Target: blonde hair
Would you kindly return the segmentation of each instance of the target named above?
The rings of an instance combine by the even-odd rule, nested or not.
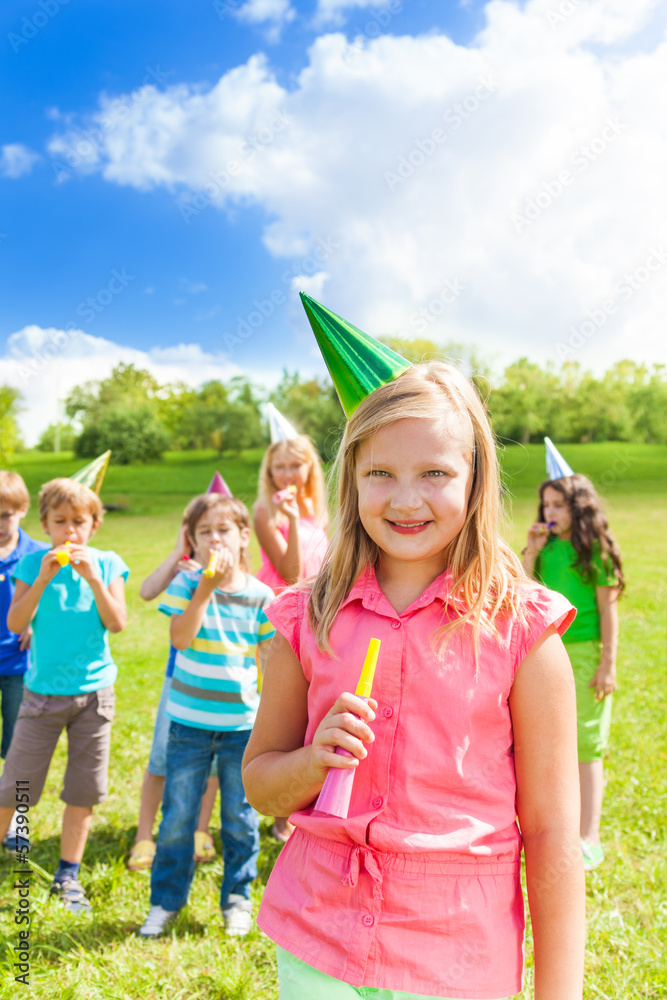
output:
[[[360,405],[347,424],[333,471],[338,497],[335,531],[329,552],[311,588],[309,613],[319,647],[330,652],[329,634],[337,613],[355,581],[365,568],[376,565],[380,550],[364,529],[359,516],[356,477],[356,459],[359,445],[383,428],[403,418],[433,418],[449,416],[457,420],[470,441],[472,481],[465,523],[446,555],[453,579],[453,596],[462,601],[465,609],[455,621],[443,625],[434,636],[435,649],[441,654],[447,641],[462,627],[472,625],[474,650],[477,652],[480,628],[495,634],[494,620],[500,612],[521,611],[520,585],[526,578],[518,558],[498,534],[500,507],[500,477],[493,435],[482,403],[475,387],[457,368],[441,362],[433,361],[413,366],[390,383],[377,389]]]
[[[260,469],[258,486],[259,490],[257,504],[265,506],[272,520],[276,519],[278,509],[272,500],[272,496],[279,489],[271,474],[271,465],[278,452],[283,451],[293,454],[301,462],[309,465],[309,471],[304,488],[304,493],[312,501],[315,520],[324,527],[328,522],[328,514],[326,500],[326,491],[322,467],[316,447],[307,435],[299,435],[294,438],[274,443],[269,446],[263,458]]]
[[[104,511],[100,498],[94,491],[80,483],[68,478],[57,478],[46,483],[42,488],[39,495],[39,512],[40,520],[44,522],[49,511],[66,503],[70,504],[76,511],[83,511],[92,516],[94,523],[101,524],[103,519]]]
[[[0,506],[4,509],[10,508],[14,511],[25,510],[29,509],[30,499],[29,494],[24,481],[18,473],[4,470],[0,472]]]
[[[236,524],[240,531],[246,528],[251,529],[251,523],[249,513],[245,505],[235,497],[229,497],[214,493],[204,494],[194,498],[185,509],[182,522],[187,525],[188,534],[190,542],[194,543],[197,524],[205,514],[212,510],[216,510]],[[247,545],[240,549],[239,566],[243,571],[250,572],[250,563]]]

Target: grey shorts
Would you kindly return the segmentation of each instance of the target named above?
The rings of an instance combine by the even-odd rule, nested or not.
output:
[[[67,728],[68,742],[68,756],[61,798],[68,805],[89,807],[103,801],[107,794],[111,727],[115,706],[114,688],[110,686],[91,693],[76,695],[42,695],[25,689],[0,783],[0,807],[11,808],[15,806],[17,782],[29,782],[21,788],[29,793],[29,806],[35,806],[41,796],[53,754],[62,730]]]

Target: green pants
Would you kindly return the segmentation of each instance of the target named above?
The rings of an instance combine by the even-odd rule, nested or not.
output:
[[[576,692],[578,753],[579,762],[584,763],[596,761],[602,758],[608,744],[610,730],[612,706],[612,696],[608,695],[601,701],[596,700],[594,688],[588,686],[594,677],[600,662],[601,646],[599,641],[584,641],[566,645],[574,675]]]
[[[438,998],[415,993],[375,988],[350,986],[342,981],[329,976],[315,969],[277,945],[277,956],[279,983],[279,1000],[303,1000],[308,997],[317,1000],[354,1000],[358,997],[376,1000],[456,1000],[456,998]]]

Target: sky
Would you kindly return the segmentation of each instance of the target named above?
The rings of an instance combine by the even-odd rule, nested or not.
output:
[[[265,388],[275,384],[284,368],[310,375],[325,371],[297,296],[302,289],[369,333],[470,344],[495,371],[523,355],[542,364],[575,361],[598,372],[624,357],[649,364],[667,362],[667,199],[664,182],[667,159],[667,4],[656,0],[490,0],[189,0],[6,0],[1,9],[0,250],[3,308],[0,314],[0,378],[22,393],[20,425],[29,445],[57,415],[71,386],[106,376],[120,360],[150,369],[161,382],[200,383],[243,373]]]

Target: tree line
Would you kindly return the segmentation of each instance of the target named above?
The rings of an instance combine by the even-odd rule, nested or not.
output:
[[[161,385],[149,371],[120,363],[108,378],[74,387],[65,400],[66,422],[46,428],[37,446],[42,451],[71,450],[80,458],[91,458],[110,448],[117,464],[158,460],[166,449],[215,449],[220,453],[265,446],[269,434],[260,406],[269,399],[296,427],[310,433],[325,460],[333,457],[344,425],[344,415],[330,381],[327,377],[309,379],[285,370],[277,387],[268,393],[241,376],[225,382],[211,380],[194,389],[183,383]],[[487,407],[495,434],[502,442],[537,443],[547,434],[556,442],[581,442],[610,440],[667,443],[667,366],[648,366],[627,360],[618,362],[598,377],[574,361],[542,366],[523,358],[507,366],[497,379],[474,350],[454,342],[442,348],[427,340],[386,339],[387,344],[411,361],[446,359],[455,362],[473,379]],[[20,447],[15,418],[21,401],[16,390],[0,386],[0,447],[5,465],[14,447]]]

